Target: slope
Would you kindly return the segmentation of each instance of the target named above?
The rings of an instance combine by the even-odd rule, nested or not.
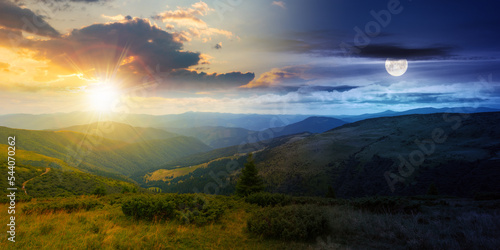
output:
[[[299,141],[272,148],[257,155],[259,167],[270,189],[286,193],[322,195],[326,192],[328,185],[332,185],[341,197],[372,195],[411,195],[424,194],[431,183],[435,183],[438,188],[443,194],[471,196],[479,192],[500,192],[500,186],[492,180],[500,177],[500,172],[497,168],[500,154],[500,130],[497,125],[500,121],[500,113],[454,114],[412,115],[370,119],[342,126],[322,134],[314,135]]]
[[[65,128],[58,129],[55,131],[71,131],[78,132],[86,134],[92,131],[98,130],[100,136],[108,139],[122,141],[130,143],[142,142],[150,140],[158,140],[171,138],[177,136],[176,134],[168,132],[162,129],[152,128],[134,127],[130,125],[116,122],[108,121],[103,122],[97,122],[89,124],[83,125],[78,125]]]
[[[435,184],[441,194],[470,197],[482,193],[495,192],[500,194],[500,185],[496,181],[500,176],[500,126],[500,112],[493,113],[459,114],[449,114],[445,113],[376,118],[344,125],[321,134],[309,134],[286,136],[260,142],[248,147],[254,149],[246,152],[254,151],[256,163],[266,183],[268,191],[286,193],[297,195],[325,195],[329,186],[333,187],[339,197],[354,197],[376,195],[424,195],[431,184]],[[234,178],[238,171],[228,171],[229,162],[215,161],[202,168],[198,168],[183,176],[179,176],[182,169],[176,172],[175,178],[162,182],[148,182],[148,186],[156,185],[171,192],[192,192],[194,186],[202,191],[206,185],[210,186],[217,185],[220,192],[229,192],[234,186]],[[229,156],[244,152],[232,147],[221,150],[195,155],[190,159],[178,160],[164,165],[161,169],[173,169],[194,166],[225,156]],[[217,153],[217,158],[210,158]]]
[[[285,126],[267,129],[264,133],[267,134],[272,135],[272,137],[277,137],[281,136],[301,133],[305,132],[316,133],[322,133],[334,128],[341,126],[347,123],[347,122],[335,118],[325,117],[310,117],[302,121]]]
[[[249,136],[256,134],[257,132],[241,128],[219,127],[211,127],[207,126],[205,127],[183,128],[167,128],[167,130],[177,133],[182,135],[195,137],[204,143],[214,148],[222,148],[231,146],[238,145],[247,141]]]
[[[191,154],[210,150],[211,148],[194,138],[179,136],[163,140],[154,140],[137,143],[128,143],[106,139],[101,137],[83,134],[77,132],[65,131],[57,132],[13,129],[4,127],[0,127],[0,136],[5,139],[8,136],[16,136],[16,148],[59,159],[64,161],[70,165],[83,171],[105,176],[116,177],[119,175],[127,175],[143,168],[159,165],[173,159]]]

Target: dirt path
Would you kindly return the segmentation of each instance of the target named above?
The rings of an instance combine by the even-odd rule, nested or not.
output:
[[[25,185],[30,181],[37,177],[38,177],[40,176],[36,176],[26,181],[22,184],[22,188],[24,191],[27,196],[27,190],[25,189]],[[50,168],[46,168],[45,172],[40,175],[41,176],[42,176],[47,173],[52,169]]]

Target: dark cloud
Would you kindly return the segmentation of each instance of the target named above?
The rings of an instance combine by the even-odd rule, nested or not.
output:
[[[343,92],[348,91],[359,87],[357,86],[344,85],[338,86],[316,86],[313,85],[309,86],[302,86],[298,88],[298,92],[301,93],[308,93],[322,91],[331,92],[335,91],[339,92]]]
[[[166,81],[165,85],[167,85],[166,87],[178,89],[194,89],[198,91],[203,91],[207,90],[228,88],[237,87],[247,84],[255,78],[255,74],[250,72],[242,73],[244,72],[232,72],[223,74],[199,72],[182,69],[180,70],[176,70],[170,73],[165,77]]]
[[[110,75],[115,67],[120,66],[121,70],[139,75],[149,73],[147,68],[168,72],[177,69],[187,68],[198,64],[200,60],[200,53],[194,52],[182,51],[183,47],[182,43],[175,41],[172,35],[151,24],[148,20],[136,18],[132,20],[106,24],[96,24],[80,29],[75,29],[62,38],[45,41],[31,41],[26,46],[37,52],[37,57],[48,59],[57,65],[84,72],[95,70],[95,74],[103,78]]]
[[[289,86],[281,86],[277,85],[279,86],[274,86],[270,87],[274,93],[284,94],[292,92],[297,92],[298,94],[305,95],[309,95],[316,92],[345,92],[359,87],[357,86],[341,85],[337,86],[333,86],[311,85]],[[265,90],[261,89],[264,91],[269,91],[269,87]]]
[[[7,47],[17,47],[18,45],[18,41],[24,41],[24,39],[22,36],[22,32],[19,30],[9,30],[0,28],[0,45]]]
[[[218,50],[221,49],[222,49],[222,42],[217,43],[214,47],[214,48]]]
[[[22,30],[34,34],[42,36],[53,37],[57,37],[61,34],[56,30],[44,20],[43,16],[35,14],[34,12],[26,8],[22,8],[10,1],[6,0],[0,0],[0,25],[8,29],[17,30]]]
[[[377,58],[391,58],[414,59],[442,59],[451,56],[450,52],[452,51],[452,48],[448,46],[426,47],[416,48],[406,48],[401,46],[385,44],[386,45],[377,45],[369,45],[363,48],[360,48],[359,51],[358,56],[364,57]]]

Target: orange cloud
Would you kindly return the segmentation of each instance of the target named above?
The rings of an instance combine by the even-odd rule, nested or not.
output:
[[[0,71],[2,71],[9,72],[10,64],[6,63],[0,62]]]
[[[280,7],[284,9],[286,9],[286,5],[285,2],[281,1],[273,1],[272,4],[273,5]]]
[[[173,11],[166,11],[157,15],[154,19],[160,19],[164,22],[174,22],[180,25],[193,26],[201,27],[205,27],[208,25],[199,18],[202,16],[204,16],[215,9],[209,8],[207,4],[203,2],[199,2],[190,6],[193,8],[186,8],[178,7],[178,9]]]
[[[189,8],[177,7],[177,10],[170,10],[159,14],[154,17],[156,20],[160,20],[164,22],[167,29],[174,30],[176,26],[178,29],[175,33],[178,41],[191,41],[193,37],[200,38],[203,42],[210,40],[212,35],[222,35],[232,39],[233,33],[226,30],[209,27],[209,25],[200,18],[215,10],[205,3],[200,1],[200,2],[194,4]]]
[[[260,75],[260,77],[241,87],[242,88],[247,88],[268,87],[278,85],[286,80],[293,79],[306,79],[307,77],[304,73],[308,67],[306,66],[288,66],[290,67],[278,68],[274,68],[270,71],[264,73]]]

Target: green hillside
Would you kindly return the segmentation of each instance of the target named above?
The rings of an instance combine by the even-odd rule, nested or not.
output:
[[[81,171],[76,168],[69,165],[62,160],[56,158],[50,157],[30,151],[22,150],[17,148],[15,158],[17,164],[22,165],[28,165],[36,167],[59,169],[65,171]],[[0,152],[7,152],[8,145],[0,144]],[[7,162],[7,154],[0,154],[0,162]]]
[[[222,148],[240,144],[248,142],[248,138],[254,137],[255,139],[257,132],[241,128],[219,127],[196,127],[192,128],[175,128],[177,129],[169,128],[165,129],[176,133],[197,138],[206,144],[214,148]]]
[[[37,167],[26,165],[18,164],[15,169],[15,186],[11,186],[17,188],[17,195],[21,200],[26,199],[40,197],[55,197],[81,195],[89,195],[93,193],[97,187],[103,187],[108,194],[115,193],[119,193],[126,189],[130,191],[139,189],[136,185],[131,183],[80,172],[64,171],[57,169]],[[2,201],[6,198],[7,178],[2,174],[0,185],[2,189]],[[3,164],[1,167],[4,174],[8,172],[7,165]],[[22,189],[25,182],[25,188],[26,192]]]
[[[68,131],[62,131],[58,132],[14,129],[4,127],[0,127],[0,137],[5,138],[9,136],[16,136],[16,149],[30,151],[46,156],[63,160],[71,166],[75,167],[83,171],[105,176],[124,179],[122,175],[128,175],[141,169],[159,165],[174,159],[191,154],[210,150],[210,148],[195,138],[180,136],[162,140],[152,140],[139,143],[127,143],[81,133]],[[2,142],[3,145],[8,142]]]
[[[494,180],[500,178],[498,168],[500,148],[500,130],[498,126],[500,122],[500,113],[480,113],[476,114],[446,114],[412,115],[370,119],[342,126],[325,133],[311,136],[298,141],[266,150],[256,156],[257,164],[270,190],[303,195],[325,195],[328,186],[332,186],[341,197],[373,195],[414,195],[425,194],[429,186],[434,183],[442,194],[465,196],[471,196],[479,192],[500,192],[500,187]],[[411,164],[411,168],[401,163],[400,156]],[[394,192],[389,184],[394,182],[395,178],[400,181],[393,184]]]
[[[281,137],[246,147],[254,149],[256,163],[269,191],[301,195],[325,196],[329,186],[333,187],[338,196],[345,197],[379,195],[423,195],[433,183],[441,194],[471,197],[483,193],[500,193],[500,186],[496,181],[500,176],[497,165],[500,165],[500,113],[461,114],[433,114],[378,118],[370,119],[342,126],[321,134],[305,134]],[[180,177],[177,171],[174,179],[151,181],[142,185],[159,187],[170,192],[192,192],[193,186],[201,190],[208,183],[218,183],[213,176],[221,171],[226,171],[222,162],[213,162],[205,167],[191,171]],[[209,162],[215,159],[244,152],[235,147],[195,155],[191,158],[180,159],[163,165],[162,169],[170,169],[183,168]],[[234,189],[234,178],[238,175],[238,171],[227,173],[228,182],[221,191]],[[400,157],[411,163],[411,167],[405,167],[401,162]],[[141,182],[135,174],[134,180]]]
[[[171,138],[179,135],[171,133],[161,129],[152,128],[134,127],[130,125],[116,122],[107,122],[99,122],[83,125],[72,126],[70,127],[58,129],[55,131],[70,131],[79,132],[85,134],[89,133],[94,130],[100,130],[99,136],[109,139],[114,140],[122,141],[130,143],[142,142],[150,140],[158,140]]]

